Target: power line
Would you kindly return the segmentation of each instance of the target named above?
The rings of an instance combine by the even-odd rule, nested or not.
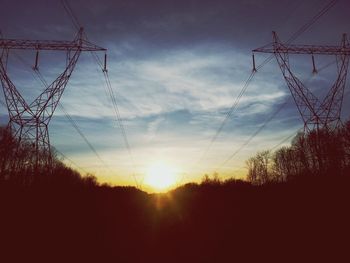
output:
[[[69,122],[86,143],[90,149],[96,156],[105,167],[109,169],[108,165],[104,162],[96,150],[84,134],[72,117],[67,113],[65,109],[61,103],[58,104],[59,107],[62,111]],[[48,83],[47,82],[41,73],[40,70],[36,69],[34,69],[34,71],[46,89],[48,87]],[[21,59],[24,63],[28,65],[23,59]],[[22,58],[21,57],[16,54],[18,58]]]
[[[301,27],[288,39],[287,43],[291,43],[292,42],[296,39],[309,28],[321,17],[330,9],[336,4],[337,0],[332,0],[305,24]],[[277,114],[284,107],[286,103],[285,103],[262,125],[241,147],[227,158],[220,167],[221,167],[229,161],[241,150],[258,134],[262,131],[265,127]],[[260,69],[268,63],[274,56],[274,54],[272,54],[262,62],[253,72],[254,73],[255,71]],[[333,62],[328,64],[321,69],[323,69],[331,65]],[[218,131],[219,133],[223,129],[221,125]],[[216,140],[217,135],[213,136]],[[212,142],[210,145],[211,146]]]
[[[57,149],[58,148],[53,147],[55,152],[56,152],[61,155],[64,159],[66,159],[79,169],[83,171],[86,175],[87,174],[89,173],[84,169],[78,165],[71,159],[67,157],[67,156]]]
[[[284,102],[286,103],[281,104],[273,114],[268,118],[265,121],[246,141],[232,154],[217,168],[218,170],[231,160],[246,146],[265,128],[277,115],[286,105],[288,101]]]
[[[252,134],[252,136],[248,138],[248,139],[245,143],[241,144],[243,145],[238,149],[232,154],[219,166],[218,170],[220,169],[229,161],[235,156],[259,134],[277,115],[287,104],[290,100],[288,100],[280,106],[263,124],[263,125],[260,126],[256,132]],[[335,61],[333,61],[321,67],[318,71],[319,72],[327,68],[335,63]],[[286,139],[281,142],[276,146],[269,150],[272,150],[276,148],[280,145],[284,143],[285,141],[291,137],[292,136],[288,136]],[[299,128],[297,132],[300,130]],[[294,133],[293,133],[294,135],[296,134]]]
[[[63,0],[61,0],[61,3],[72,23],[77,29],[81,29],[81,25],[78,19],[74,13],[71,7],[68,2],[69,1]],[[67,113],[64,109],[62,105],[61,104],[59,105],[66,116],[78,133],[81,134],[86,143],[88,144],[90,148],[103,163],[104,163],[96,151],[91,144],[81,132],[79,128],[74,121]],[[102,63],[97,59],[96,61],[103,70],[103,68]],[[84,35],[87,40],[88,40],[87,36],[84,31]],[[89,52],[92,54],[96,56],[97,58],[97,55],[92,52]],[[119,110],[117,107],[118,112],[119,114]]]
[[[135,166],[133,157],[130,144],[128,138],[126,130],[123,124],[116,98],[114,91],[112,87],[108,73],[106,69],[106,64],[103,65],[98,56],[92,52],[91,53],[92,55],[98,65],[102,70],[104,77],[109,97],[110,97],[116,118],[116,120],[118,124],[121,131],[125,146],[126,146],[133,170]],[[79,28],[82,26],[81,25],[78,20],[69,4],[66,0],[61,0],[61,2],[68,15],[71,19],[72,22],[74,26]],[[135,170],[133,173],[133,177],[137,186],[138,186],[138,183],[135,177]],[[85,36],[87,40],[87,36],[85,35]]]
[[[338,0],[332,0],[326,5],[315,15],[306,23],[297,30],[286,42],[288,44],[292,43],[294,41],[303,33],[307,30],[320,18],[326,13],[335,5]],[[261,69],[264,66],[270,61],[273,59],[274,55],[275,54],[272,54],[264,60],[256,69],[257,70]]]
[[[99,58],[94,54],[92,53],[93,57],[98,65],[101,69],[103,73],[107,89],[107,94],[111,100],[116,119],[117,122],[121,131],[123,137],[124,143],[128,151],[130,158],[132,161],[132,165],[134,165],[133,159],[131,151],[131,147],[129,143],[127,133],[125,128],[123,124],[119,109],[118,102],[117,104],[116,96],[109,77],[108,71],[104,70],[103,65]]]
[[[239,93],[234,102],[227,113],[226,113],[224,118],[221,124],[215,134],[212,138],[209,144],[205,150],[196,164],[197,165],[203,160],[211,148],[214,143],[215,143],[223,129],[227,122],[230,118],[232,115],[232,114],[236,109],[238,105],[240,100],[243,96],[245,92],[253,78],[255,74],[255,71],[252,71],[250,75],[243,86]]]
[[[281,140],[281,141],[271,148],[268,150],[271,152],[275,150],[283,144],[288,141],[294,137],[300,132],[302,132],[304,128],[302,127],[298,129],[286,137]],[[333,62],[330,63],[322,67],[322,69],[324,69],[333,64],[335,63]],[[350,92],[348,92],[344,95],[346,95]],[[224,164],[221,166],[222,167]]]
[[[126,146],[128,152],[132,167],[133,171],[133,178],[137,186],[139,187],[139,184],[135,176],[135,165],[130,144],[129,143],[127,134],[124,126],[122,120],[114,91],[111,84],[108,73],[107,71],[103,71],[105,80],[109,95],[111,99],[113,107],[115,114],[116,120],[118,124],[121,131],[125,146]]]
[[[58,105],[62,111],[69,122],[86,143],[92,152],[93,152],[103,165],[111,171],[108,165],[105,163],[96,150],[87,138],[74,120],[66,111],[61,103],[58,104]],[[34,75],[32,71],[30,71],[36,80],[41,82],[45,89],[49,86],[47,82],[40,71],[41,70],[35,69],[33,69],[36,74],[35,73]],[[13,53],[17,59],[25,65],[31,67],[31,65],[15,52],[13,52]],[[64,157],[68,159],[68,158],[69,157],[65,156]],[[39,78],[37,80],[36,76],[37,77]]]
[[[281,140],[281,141],[271,148],[270,147],[269,151],[273,151],[277,149],[280,146],[298,134],[298,133],[303,131],[304,129],[304,127],[302,127],[298,129],[286,137]],[[330,64],[334,64],[334,62],[328,64],[325,66],[321,68],[323,69],[327,68],[325,67],[332,65]],[[350,91],[349,91],[344,94],[345,96],[350,93]]]
[[[80,136],[85,142],[93,153],[94,153],[99,160],[106,168],[110,169],[108,165],[105,163],[96,150],[79,127],[72,117],[69,115],[61,103],[58,104],[58,105],[61,110],[64,114],[66,118],[72,126],[77,132]],[[48,86],[46,81],[39,70],[35,70],[40,80],[46,87]]]
[[[305,24],[296,31],[287,41],[287,43],[293,42],[296,39],[303,33],[308,29],[321,17],[326,13],[336,4],[338,0],[332,0],[327,4],[314,16]]]
[[[206,149],[199,162],[204,158],[212,146],[215,142],[222,131],[225,125],[232,115],[233,111],[237,108],[238,103],[245,92],[254,75],[254,72],[252,72],[235,101],[228,112],[226,114],[224,119],[216,133],[212,139],[209,145]],[[106,82],[109,94],[111,98],[115,113],[116,114],[118,123],[121,129],[125,144],[128,150],[130,157],[131,155],[131,151],[124,126],[123,125],[120,117],[120,113],[116,102],[115,97],[107,72],[104,72]],[[336,1],[331,1],[328,5],[324,7],[321,11],[308,22],[292,35],[288,42],[294,41],[298,36],[304,32],[324,14],[333,6],[335,5]],[[67,2],[62,0],[62,4],[63,4],[68,14],[70,14],[73,24],[79,25],[79,23]],[[274,117],[279,111],[279,109],[275,114],[262,125],[253,135],[247,143],[248,144]],[[257,67],[257,70],[261,68],[269,62],[274,56],[270,56]],[[97,60],[97,62],[102,69],[102,63]]]
[[[273,147],[269,149],[269,151],[273,151],[286,142],[295,136],[297,135],[295,134],[297,134],[303,130],[303,128],[300,128],[294,132],[283,139],[277,144]]]
[[[69,1],[63,0],[61,0],[61,3],[67,14],[75,28],[78,29],[81,27],[79,22],[77,18],[74,14],[68,2]]]
[[[109,167],[102,159],[96,150],[81,130],[77,124],[68,113],[67,113],[62,104],[58,104],[59,108],[61,109],[65,116],[68,120],[70,123],[75,129],[85,142],[88,146],[90,149],[96,156],[105,167],[109,169]]]

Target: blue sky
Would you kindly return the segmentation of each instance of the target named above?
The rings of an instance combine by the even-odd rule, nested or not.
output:
[[[124,184],[132,183],[132,173],[141,178],[151,164],[161,160],[176,168],[184,181],[199,180],[204,173],[218,172],[223,176],[243,177],[245,173],[245,160],[260,150],[272,148],[303,125],[275,59],[257,73],[240,102],[239,106],[205,156],[201,158],[251,72],[251,50],[271,42],[271,31],[276,30],[282,40],[286,39],[309,19],[329,1],[223,1],[70,1],[71,6],[91,41],[108,49],[108,65],[110,78],[132,151],[132,161],[125,147],[104,82],[103,75],[89,53],[82,55],[63,95],[61,103],[103,159],[103,164],[91,151],[58,108],[50,124],[50,138],[53,145],[86,171],[93,173],[102,181]],[[73,39],[75,30],[59,1],[3,1],[0,17],[0,27],[5,38],[52,39]],[[349,32],[350,19],[347,13],[349,3],[344,0],[338,2],[331,10],[306,32],[297,39],[296,43],[311,44],[339,44],[342,32]],[[311,57],[293,56],[293,65],[300,78],[306,82],[316,94],[322,96],[334,79],[335,67],[329,67],[313,77]],[[9,73],[17,87],[28,100],[35,97],[43,88],[32,76],[30,67],[22,65],[15,57],[10,55]],[[64,67],[64,54],[43,51],[40,56],[40,68],[47,81],[51,81]],[[272,121],[224,167],[220,165],[247,140],[281,105],[285,105]],[[343,118],[348,119],[350,114],[349,93],[344,98]],[[34,52],[16,52],[30,64],[34,62]],[[0,104],[0,123],[6,126],[7,118],[6,109]],[[316,57],[317,66],[321,67],[334,59]],[[266,55],[256,55],[257,63],[262,62]],[[4,102],[3,93],[0,98]]]

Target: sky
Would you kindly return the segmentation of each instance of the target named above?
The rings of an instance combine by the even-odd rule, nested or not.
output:
[[[131,151],[129,155],[115,116],[111,100],[107,93],[102,72],[89,52],[82,54],[61,99],[61,104],[74,120],[101,158],[95,155],[71,125],[60,108],[56,110],[49,127],[51,144],[68,158],[63,160],[69,165],[83,172],[95,174],[101,182],[116,184],[134,184],[134,178],[140,181],[152,165],[162,162],[176,170],[180,183],[199,180],[205,174],[219,173],[222,178],[243,178],[246,173],[245,160],[259,151],[273,148],[303,126],[302,122],[277,63],[274,59],[258,71],[235,110],[213,143],[213,139],[252,70],[251,50],[271,42],[273,30],[277,32],[282,41],[287,39],[327,4],[330,0],[281,0],[277,1],[237,0],[196,1],[186,0],[139,0],[115,1],[109,0],[93,1],[71,0],[70,5],[92,43],[107,48],[109,75]],[[0,29],[4,38],[72,40],[77,32],[60,1],[25,0],[1,0]],[[346,0],[339,0],[334,7],[294,41],[295,44],[339,44],[342,33],[349,33],[350,18],[348,12],[350,3]],[[34,78],[30,66],[34,63],[35,51],[18,51],[10,55],[8,74],[26,100],[32,101],[44,87]],[[307,56],[291,56],[291,64],[297,75],[316,94],[321,97],[334,81],[336,68],[332,65],[313,76],[311,58]],[[65,56],[62,52],[44,52],[40,53],[39,68],[48,83],[64,70]],[[342,114],[344,120],[350,116],[349,89],[347,85]],[[336,59],[332,57],[315,56],[316,66],[320,68]],[[6,125],[8,120],[6,108],[0,103],[0,125]],[[245,142],[279,109],[278,114],[249,142]],[[262,63],[267,54],[256,54],[256,64]],[[96,53],[102,59],[104,54]],[[1,92],[0,100],[5,101]]]

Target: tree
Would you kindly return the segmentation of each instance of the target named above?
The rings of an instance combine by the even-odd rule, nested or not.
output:
[[[17,142],[9,131],[9,130],[3,127],[0,127],[0,179],[5,179],[9,176],[9,171],[14,168],[13,163],[16,158],[15,154],[15,150],[17,147]]]
[[[270,171],[270,164],[271,156],[270,151],[266,151],[258,152],[255,156],[250,158],[246,163],[248,167],[248,174],[247,179],[251,182],[255,184],[263,184],[267,182],[272,179],[272,175]]]
[[[277,150],[272,154],[268,151],[259,152],[253,157],[247,160],[248,172],[247,179],[251,182],[257,184],[262,184],[272,180],[281,181],[286,181],[301,176],[319,175],[317,176],[342,175],[350,174],[350,120],[345,125],[334,130],[326,129],[314,130],[307,133],[299,133],[293,138],[291,146],[287,147],[283,147]]]
[[[33,160],[33,147],[31,144],[24,142],[19,143],[10,132],[7,128],[0,127],[0,181],[3,180],[11,181],[13,183],[22,185],[43,184],[43,185],[52,184],[64,186],[70,185],[71,186],[81,186],[92,187],[98,185],[96,177],[90,174],[85,177],[83,177],[76,171],[66,166],[57,156],[54,150],[52,152],[52,167],[47,167],[44,165],[37,166]]]

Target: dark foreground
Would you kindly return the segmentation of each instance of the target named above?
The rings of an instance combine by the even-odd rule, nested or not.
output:
[[[299,181],[261,186],[253,186],[247,183],[231,181],[222,185],[212,183],[184,186],[168,194],[160,195],[150,195],[132,188],[116,188],[89,186],[71,186],[59,187],[48,184],[28,187],[22,187],[0,183],[0,262],[271,262],[350,262],[350,212],[350,179],[344,176],[336,178],[312,178]]]

